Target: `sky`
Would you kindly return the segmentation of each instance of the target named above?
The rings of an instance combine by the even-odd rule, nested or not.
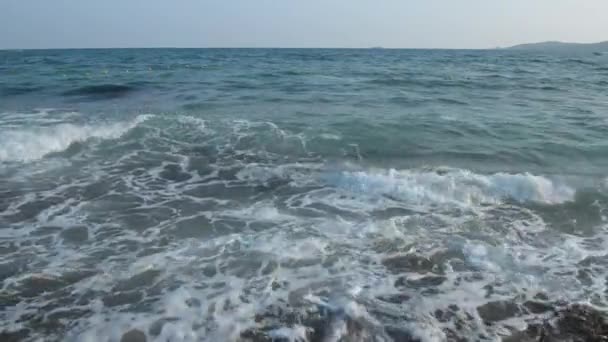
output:
[[[382,46],[388,48],[489,48],[502,47],[523,43],[556,40],[574,42],[596,42],[608,40],[608,0],[0,0],[0,48],[26,49],[30,48],[181,47],[341,47],[348,48]]]

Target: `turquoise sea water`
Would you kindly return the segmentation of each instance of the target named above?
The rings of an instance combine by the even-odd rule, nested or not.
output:
[[[194,49],[0,51],[0,332],[20,340],[119,341],[125,332],[137,328],[149,341],[296,340],[333,341],[388,341],[409,338],[422,341],[499,340],[536,316],[539,302],[585,302],[605,311],[608,306],[608,177],[608,56],[592,54],[546,54],[521,51]]]

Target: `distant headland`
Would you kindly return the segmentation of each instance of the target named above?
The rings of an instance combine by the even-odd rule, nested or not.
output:
[[[573,43],[554,41],[544,42],[527,44],[523,44],[512,46],[507,49],[520,50],[549,51],[583,51],[603,53],[608,53],[608,41],[601,42],[597,43]]]

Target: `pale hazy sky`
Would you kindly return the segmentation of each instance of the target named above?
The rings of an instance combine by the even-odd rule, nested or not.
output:
[[[369,47],[374,46],[416,48],[490,48],[528,42],[555,40],[585,42],[608,40],[608,0],[161,0],[0,0],[0,48],[68,48],[91,47]]]

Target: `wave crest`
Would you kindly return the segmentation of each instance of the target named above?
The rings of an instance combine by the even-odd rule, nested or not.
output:
[[[78,125],[66,123],[48,127],[5,132],[0,136],[0,162],[9,161],[15,161],[26,162],[40,159],[49,153],[65,151],[73,143],[86,141],[90,139],[117,139],[150,117],[150,115],[139,115],[134,120],[127,122],[121,122],[104,125]]]
[[[483,203],[495,203],[507,200],[511,200],[519,202],[535,202],[551,204],[555,204],[573,200],[576,190],[564,184],[560,184],[548,178],[528,173],[512,174],[507,173],[483,174],[477,174],[467,170],[454,169],[430,171],[414,170],[396,170],[392,169],[387,171],[346,171],[328,176],[329,184],[354,192],[375,195],[382,195],[412,203],[447,203],[469,205]]]

